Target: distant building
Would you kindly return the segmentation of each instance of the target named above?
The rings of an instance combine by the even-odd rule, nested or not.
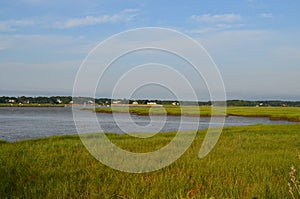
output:
[[[131,103],[134,105],[138,105],[138,103],[139,102],[135,101]]]
[[[11,103],[15,103],[15,100],[13,99],[9,99],[8,102]]]
[[[60,99],[56,99],[56,102],[59,104],[63,103],[62,102],[62,100]]]
[[[157,105],[157,103],[155,102],[147,102],[147,105]]]
[[[94,104],[94,101],[90,100],[86,102],[89,104]]]
[[[116,100],[111,102],[114,104],[120,104],[122,102],[120,100]]]

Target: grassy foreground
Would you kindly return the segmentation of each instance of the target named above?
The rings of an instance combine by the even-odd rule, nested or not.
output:
[[[290,198],[287,188],[287,184],[291,165],[295,165],[296,169],[300,169],[297,156],[300,151],[300,124],[291,125],[259,125],[244,127],[226,127],[223,132],[216,146],[210,154],[203,159],[197,157],[201,144],[205,135],[205,131],[199,131],[192,145],[181,158],[169,166],[161,170],[149,173],[139,174],[130,174],[114,170],[100,163],[91,156],[80,141],[77,135],[55,137],[11,143],[0,142],[0,198],[197,198],[277,198]],[[167,144],[173,137],[175,133],[161,133],[151,138],[145,139],[131,138],[125,135],[108,134],[109,138],[119,146],[127,150],[136,151],[151,151]]]
[[[300,107],[227,107],[226,114],[222,109],[218,110],[215,106],[217,114],[211,114],[211,106],[199,106],[201,107],[193,106],[172,106],[154,107],[149,106],[147,107],[130,107],[129,109],[120,107],[100,108],[92,109],[96,112],[108,113],[112,113],[112,111],[122,113],[129,111],[130,113],[139,115],[158,114],[156,115],[163,114],[174,115],[205,116],[218,116],[222,115],[233,116],[258,117],[268,117],[272,120],[286,120],[291,121],[300,122]]]

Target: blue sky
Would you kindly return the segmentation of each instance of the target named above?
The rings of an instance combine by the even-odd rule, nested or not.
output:
[[[88,0],[84,1],[74,0],[55,1],[29,0],[1,0],[0,5],[0,70],[0,95],[71,95],[74,79],[81,63],[93,47],[103,40],[112,35],[128,29],[152,26],[174,29],[190,36],[203,45],[217,64],[223,77],[229,99],[269,99],[300,100],[300,48],[299,1],[259,0],[234,0],[222,1],[210,0],[192,1],[134,0],[124,1],[120,0],[102,1]]]

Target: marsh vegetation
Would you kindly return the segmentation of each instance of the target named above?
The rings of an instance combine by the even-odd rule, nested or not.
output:
[[[151,173],[131,174],[114,170],[102,164],[92,157],[83,145],[77,135],[60,136],[34,140],[22,141],[12,143],[0,142],[0,195],[5,198],[126,198],[230,198],[290,198],[287,183],[290,178],[289,174],[291,165],[298,165],[297,155],[299,151],[300,141],[300,125],[295,123],[290,125],[258,125],[242,127],[225,127],[223,132],[217,144],[208,156],[202,159],[198,159],[198,153],[206,131],[204,130],[198,132],[196,138],[190,148],[176,162],[165,168]],[[137,152],[142,152],[155,150],[169,143],[176,132],[160,133],[148,139],[133,138],[127,135],[107,134],[110,140],[124,149]]]

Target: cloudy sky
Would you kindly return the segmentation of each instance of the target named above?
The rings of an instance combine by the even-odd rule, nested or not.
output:
[[[203,45],[219,68],[225,84],[228,99],[267,99],[300,100],[300,23],[300,2],[293,0],[230,0],[226,1],[206,0],[169,1],[159,0],[146,1],[142,0],[87,0],[83,1],[77,0],[52,1],[44,0],[1,0],[0,5],[0,95],[18,96],[23,95],[31,96],[48,95],[71,95],[75,76],[83,60],[92,49],[99,43],[112,35],[132,28],[153,27],[161,27],[173,29],[188,35]],[[153,90],[152,96],[156,95]]]

